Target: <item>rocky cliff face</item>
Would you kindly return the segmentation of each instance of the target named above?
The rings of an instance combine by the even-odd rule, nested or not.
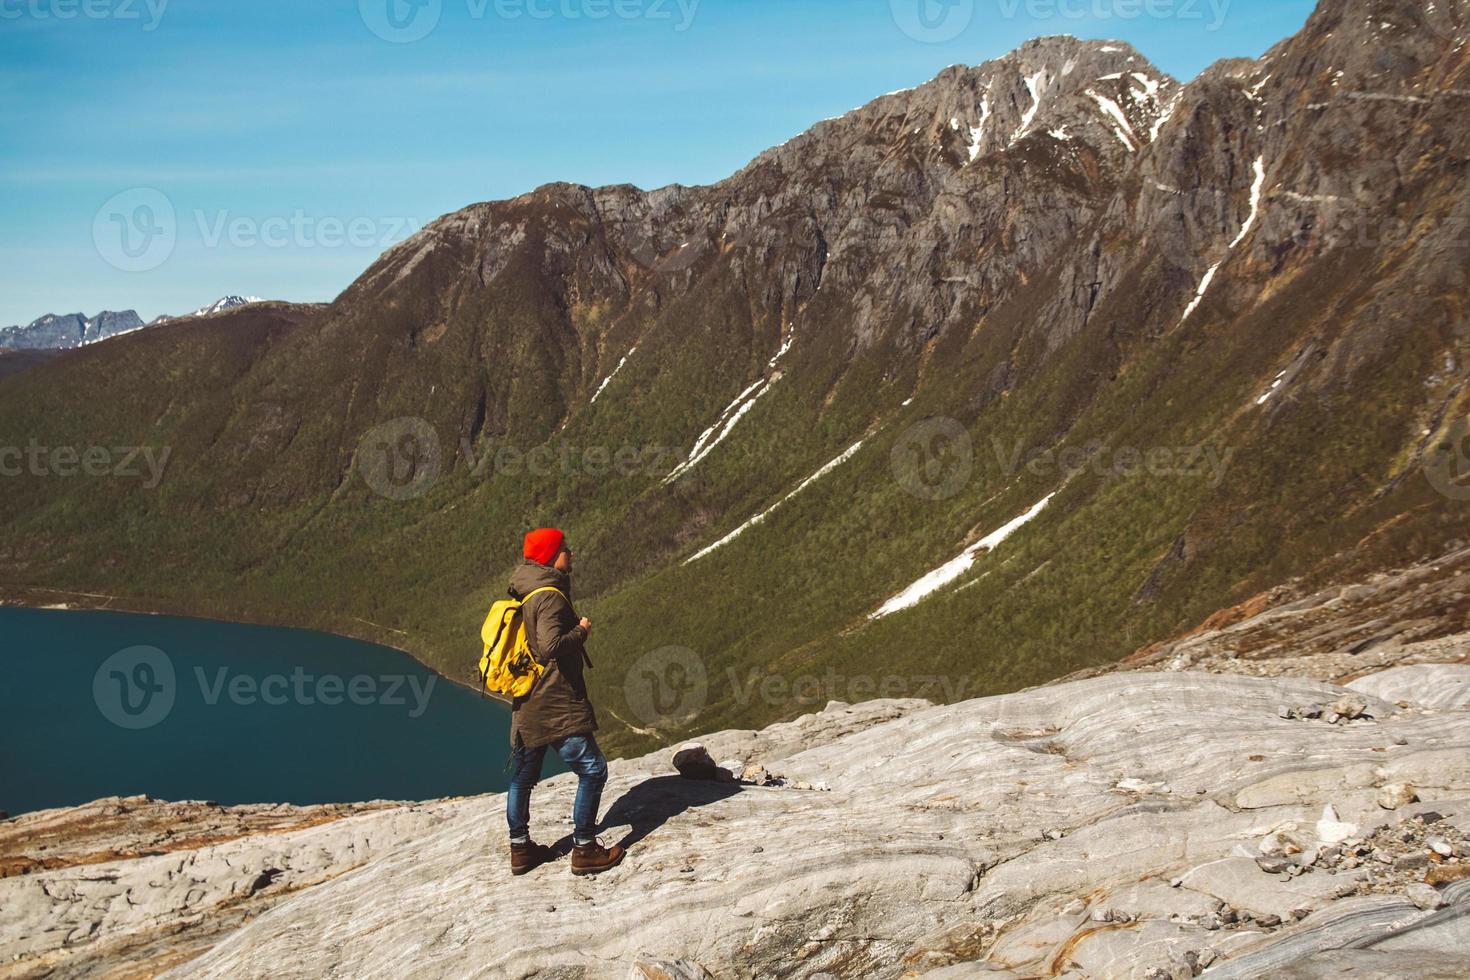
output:
[[[600,621],[594,689],[609,707],[609,743],[624,750],[698,730],[696,724],[758,725],[795,714],[794,705],[742,701],[732,675],[913,674],[938,661],[967,694],[1003,692],[1109,662],[1194,628],[1209,614],[1300,578],[1313,588],[1441,553],[1465,531],[1466,194],[1466,2],[1324,0],[1302,31],[1257,60],[1228,60],[1182,85],[1126,45],[1047,37],[983,66],[961,66],[813,127],[711,187],[547,186],[513,200],[475,205],[440,219],[387,253],[326,309],[244,308],[29,370],[0,384],[0,440],[57,439],[55,416],[111,445],[170,445],[173,463],[156,495],[20,480],[0,505],[18,534],[0,560],[0,588],[21,596],[29,585],[114,595],[140,606],[322,626],[403,646],[453,676],[468,676],[473,629],[531,525],[557,523],[582,544],[578,589]],[[649,711],[633,680],[645,658],[672,647],[688,652],[708,681],[695,710]],[[147,380],[160,360],[201,381],[188,389]]]
[[[664,978],[1121,977],[1463,977],[1470,968],[1464,932],[1470,889],[1470,633],[1443,637],[1435,663],[1405,663],[1337,685],[1291,675],[1320,670],[1320,657],[1254,656],[1248,633],[1237,633],[1239,659],[1272,664],[1274,678],[1169,663],[944,706],[913,699],[832,704],[788,723],[702,736],[707,762],[696,780],[673,770],[670,749],[611,764],[602,835],[631,847],[623,865],[598,879],[573,878],[565,856],[519,879],[509,876],[502,797],[348,807],[241,807],[114,800],[0,822],[0,977],[166,975],[179,977],[460,976],[660,980]],[[1423,566],[1315,604],[1264,605],[1232,628],[1261,630],[1311,615],[1310,636],[1352,631],[1358,602],[1407,602],[1414,582],[1451,587],[1463,573]],[[575,777],[555,776],[535,791],[532,833],[566,846]]]

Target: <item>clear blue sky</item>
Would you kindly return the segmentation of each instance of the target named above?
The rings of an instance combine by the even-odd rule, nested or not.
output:
[[[135,308],[145,317],[186,311],[229,292],[300,301],[331,300],[383,250],[421,224],[470,203],[511,196],[551,180],[654,185],[718,181],[763,149],[890,90],[922,83],[950,63],[976,63],[1003,54],[1028,38],[1048,34],[1127,39],[1169,73],[1187,80],[1218,57],[1256,56],[1301,26],[1314,5],[1308,0],[0,0],[0,326],[54,313]]]

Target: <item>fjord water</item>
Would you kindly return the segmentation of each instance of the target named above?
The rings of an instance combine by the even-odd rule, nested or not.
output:
[[[12,814],[81,803],[105,796],[145,794],[158,799],[306,803],[428,799],[505,790],[509,713],[503,706],[447,681],[399,651],[330,634],[171,617],[6,607],[0,614],[0,809]]]

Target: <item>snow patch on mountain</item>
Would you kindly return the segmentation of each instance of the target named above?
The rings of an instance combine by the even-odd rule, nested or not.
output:
[[[1210,287],[1216,274],[1233,251],[1246,237],[1254,226],[1259,215],[1261,199],[1265,178],[1263,157],[1258,157],[1253,166],[1254,179],[1251,191],[1251,201],[1250,212],[1239,233],[1227,248],[1226,255],[1207,271],[1200,284],[1193,299],[1184,312],[1180,322],[1181,326],[1189,318],[1202,302]]]
[[[860,440],[805,479],[794,489],[770,507],[756,515],[717,541],[686,559],[683,564],[687,565],[704,557],[737,538],[748,529],[763,522],[780,507],[819,480],[853,457],[866,442],[866,438]]]
[[[1134,152],[1137,148],[1137,144],[1130,122],[1115,101],[1090,89],[1085,94],[1093,99],[1100,109],[1112,121],[1115,134],[1127,149]]]
[[[672,483],[703,459],[721,442],[728,436],[743,415],[750,410],[769,386],[770,382],[763,378],[755,382],[745,390],[721,412],[715,423],[701,433],[690,452],[689,457],[674,468],[663,480],[664,486]]]
[[[1270,385],[1266,392],[1259,397],[1256,402],[1257,406],[1264,405],[1277,391],[1284,383],[1287,372],[1284,368],[1275,378]]]
[[[962,577],[973,565],[980,554],[994,549],[1027,524],[1043,511],[1057,493],[1053,491],[1026,512],[963,551],[960,555],[923,576],[887,601],[869,616],[869,620],[876,620],[916,605],[925,598]]]
[[[631,356],[636,353],[636,346],[629,350],[628,354],[623,356],[610,374],[604,378],[590,399],[589,404],[595,403],[611,381],[616,377]]]
[[[739,421],[774,384],[780,377],[779,373],[772,377],[760,379],[753,383],[722,411],[715,423],[701,433],[687,459],[674,468],[662,481],[663,485],[669,485],[690,470],[701,461],[731,433]],[[768,362],[768,370],[772,370],[791,348],[794,338],[793,332],[787,336],[777,351]]]
[[[1032,100],[1032,104],[1024,113],[1019,127],[1011,136],[1010,143],[1013,144],[1025,135],[1034,121],[1041,107],[1042,100],[1047,87],[1047,71],[1042,69],[1024,79],[1028,91]]]
[[[968,147],[969,162],[973,163],[981,151],[985,127],[992,113],[988,97],[982,97],[981,104],[981,118],[977,125],[970,128]]]

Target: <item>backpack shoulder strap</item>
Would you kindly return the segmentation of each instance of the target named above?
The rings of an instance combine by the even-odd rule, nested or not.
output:
[[[558,588],[551,586],[534,589],[521,598],[521,604],[522,610],[532,597],[542,593],[554,593],[561,596],[570,603],[565,594]],[[526,640],[532,654],[538,662],[542,659],[540,653],[536,648],[534,629],[526,629]]]

